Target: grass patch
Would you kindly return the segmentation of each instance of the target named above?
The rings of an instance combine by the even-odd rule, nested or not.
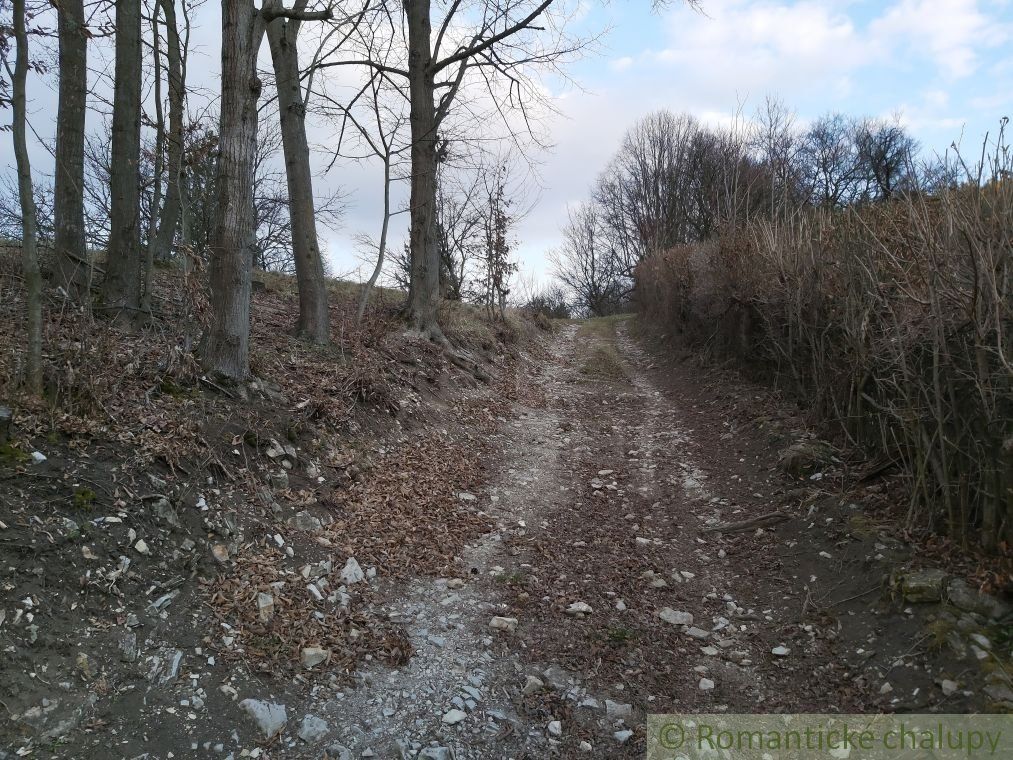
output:
[[[580,373],[588,377],[610,380],[626,380],[628,377],[617,352],[614,346],[595,346],[581,364]]]
[[[608,640],[613,644],[624,645],[631,641],[634,637],[633,631],[627,628],[619,626],[619,627],[608,628],[607,635]]]
[[[865,515],[858,514],[848,517],[849,530],[852,535],[857,538],[870,540],[876,538],[888,528],[888,523],[874,519]]]
[[[576,336],[579,345],[587,345],[586,354],[580,366],[579,372],[586,377],[611,381],[626,381],[628,377],[616,346],[616,325],[621,320],[628,319],[625,314],[606,317],[589,319],[581,322]]]
[[[525,581],[525,576],[521,571],[516,571],[509,574],[501,574],[496,576],[496,580],[507,585],[516,585],[523,586]]]
[[[90,511],[93,507],[97,499],[97,494],[91,489],[86,487],[82,487],[74,490],[73,501],[73,505],[76,509]]]
[[[298,283],[295,275],[256,269],[252,275],[252,280],[256,283],[255,288],[260,288],[267,292],[293,296],[298,295]],[[326,288],[334,303],[349,302],[357,304],[364,285],[352,281],[326,277]],[[399,306],[405,301],[406,295],[403,291],[376,285],[372,290],[370,302],[376,300],[391,305]]]
[[[586,339],[591,338],[596,338],[610,341],[614,341],[616,336],[616,326],[620,321],[624,321],[630,318],[630,315],[614,315],[606,317],[599,317],[587,319],[580,322],[580,326],[577,333],[577,337]]]
[[[0,463],[7,464],[13,466],[26,463],[31,459],[30,455],[15,446],[11,443],[5,443],[0,446]]]

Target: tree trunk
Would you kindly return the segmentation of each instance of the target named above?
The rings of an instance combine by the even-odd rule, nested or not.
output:
[[[59,94],[55,162],[54,216],[55,228],[56,282],[72,299],[88,300],[91,274],[84,227],[84,144],[87,88],[87,39],[83,0],[64,0],[58,7],[59,65]]]
[[[263,32],[263,25],[250,0],[222,0],[222,51],[219,150],[217,173],[217,203],[209,269],[211,316],[209,327],[202,341],[202,359],[205,369],[233,380],[241,380],[249,376],[249,350],[251,271],[254,253],[255,225],[253,189],[258,117],[257,104],[262,85],[256,74],[257,51]]]
[[[276,18],[267,25],[267,33],[276,81],[289,199],[293,251],[299,295],[300,310],[296,333],[314,343],[325,344],[329,341],[329,317],[326,284],[315,224],[315,213],[309,150],[305,125],[306,110],[300,83],[297,40],[300,23],[298,19]],[[305,0],[300,0],[293,9],[300,12],[305,6]]]
[[[153,255],[156,261],[169,261],[172,246],[181,214],[181,194],[180,181],[183,159],[183,132],[185,93],[185,73],[183,69],[179,30],[176,19],[174,0],[159,0],[165,18],[168,85],[169,126],[167,136],[168,146],[166,171],[167,175],[165,199],[159,220]]]
[[[139,194],[141,80],[141,0],[116,0],[116,51],[110,177],[110,232],[103,294],[106,308],[118,313],[118,318],[132,320],[139,308],[140,285]]]
[[[407,309],[407,315],[412,327],[441,342],[446,341],[438,324],[440,256],[435,227],[437,151],[437,126],[434,99],[435,95],[434,76],[432,70],[430,0],[405,0],[408,27],[411,146],[410,235],[411,261],[411,281]]]
[[[28,343],[26,380],[29,391],[36,396],[41,396],[43,387],[41,363],[42,330],[41,279],[37,253],[37,222],[29,157],[26,139],[26,87],[28,67],[28,38],[26,27],[25,0],[13,0],[13,24],[16,43],[16,60],[12,80],[12,104],[13,114],[12,133],[17,167],[19,192],[22,217],[22,250],[23,270],[26,292],[27,339]]]
[[[163,164],[166,136],[162,97],[162,73],[158,15],[158,11],[156,7],[152,12],[153,82],[153,93],[156,135],[153,165],[153,188],[146,240],[143,274],[143,285],[140,309],[147,314],[151,313],[153,274],[159,213],[161,203]]]
[[[378,250],[378,255],[376,264],[370,278],[363,288],[357,311],[357,324],[362,322],[371,292],[382,271],[383,266],[391,216],[390,205],[391,167],[391,158],[389,150],[384,159],[384,208]]]

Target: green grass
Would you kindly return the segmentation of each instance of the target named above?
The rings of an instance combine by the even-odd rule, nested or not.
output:
[[[75,490],[73,497],[73,506],[78,509],[88,511],[92,509],[97,499],[97,494],[92,489],[85,487],[81,487]]]

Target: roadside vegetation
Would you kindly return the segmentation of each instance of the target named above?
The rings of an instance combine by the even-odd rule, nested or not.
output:
[[[564,247],[554,254],[558,272],[577,296],[579,312],[602,315],[637,307],[646,328],[717,362],[733,362],[750,375],[789,393],[830,436],[865,459],[869,472],[899,474],[905,482],[906,527],[943,533],[962,547],[1007,554],[1013,544],[1013,170],[1004,119],[973,162],[954,151],[930,162],[900,124],[829,114],[802,128],[784,104],[769,99],[753,118],[725,131],[704,127],[690,117],[661,112],[647,117],[631,129],[585,203],[571,211]]]

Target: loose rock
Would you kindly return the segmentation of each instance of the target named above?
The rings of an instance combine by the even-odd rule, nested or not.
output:
[[[518,619],[509,617],[495,616],[490,620],[489,627],[493,629],[511,633],[515,631],[518,624]]]
[[[347,585],[351,585],[365,580],[365,575],[355,557],[349,557],[340,573],[340,577],[342,582]]]
[[[252,699],[244,699],[239,703],[239,707],[246,712],[265,738],[270,738],[282,730],[287,722],[287,712],[284,705]]]
[[[940,601],[942,597],[944,584],[948,575],[942,569],[927,569],[929,570],[907,572],[896,577],[895,584],[906,601],[917,603],[934,602]]]
[[[330,658],[331,654],[330,650],[317,647],[307,647],[302,649],[301,656],[301,662],[305,668],[311,668],[325,662]]]
[[[264,592],[259,592],[257,596],[258,617],[263,622],[270,622],[274,615],[274,599],[271,594]]]
[[[308,714],[303,718],[298,731],[298,737],[306,743],[315,743],[324,737],[329,732],[329,726],[326,721],[313,715]]]
[[[626,719],[632,717],[632,705],[628,704],[618,703],[606,698],[605,703],[607,717],[614,720],[619,719]]]
[[[694,616],[688,612],[675,610],[669,607],[665,607],[658,613],[658,617],[665,622],[675,625],[692,625],[694,621]]]
[[[322,527],[321,521],[307,511],[304,510],[299,512],[289,520],[289,524],[298,529],[309,532],[314,532],[319,531]]]
[[[525,684],[521,692],[526,695],[529,695],[543,689],[545,684],[542,680],[534,676],[528,675]]]
[[[582,601],[578,601],[570,604],[566,610],[566,614],[575,617],[583,617],[592,614],[593,610],[589,605]]]

